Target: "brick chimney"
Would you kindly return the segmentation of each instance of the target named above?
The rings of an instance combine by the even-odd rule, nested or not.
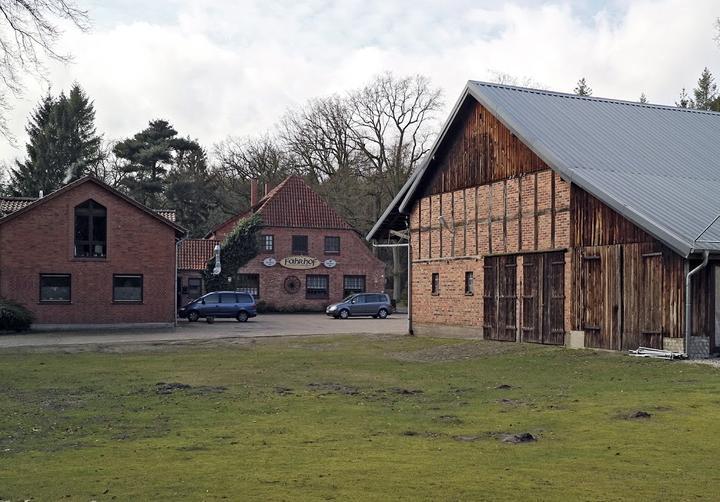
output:
[[[258,180],[256,179],[251,179],[250,182],[250,204],[251,208],[255,206],[256,205],[258,201],[257,197],[258,189]]]

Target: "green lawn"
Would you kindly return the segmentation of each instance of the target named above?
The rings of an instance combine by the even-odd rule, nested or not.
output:
[[[490,342],[401,337],[355,337],[296,338],[208,345],[167,346],[108,351],[0,353],[0,500],[175,500],[183,498],[190,500],[519,500],[716,499],[720,472],[720,372],[708,366],[635,359],[617,354]],[[532,433],[538,441],[519,444],[502,442],[508,434]],[[158,387],[158,382],[187,384],[189,388]],[[651,414],[649,418],[627,418],[639,410]]]

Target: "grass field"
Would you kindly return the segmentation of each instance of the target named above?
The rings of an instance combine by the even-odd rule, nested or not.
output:
[[[355,337],[299,338],[198,345],[53,352],[0,353],[0,500],[307,500],[661,500],[716,499],[720,470],[720,370],[702,365],[639,360],[617,354],[490,342],[401,337]],[[527,432],[538,440],[514,445],[503,439]],[[630,418],[640,410],[650,414],[650,418]]]

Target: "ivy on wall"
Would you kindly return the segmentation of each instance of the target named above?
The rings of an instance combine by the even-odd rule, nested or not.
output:
[[[261,217],[256,214],[240,220],[233,230],[229,233],[221,245],[221,272],[218,276],[212,273],[215,266],[215,256],[210,259],[203,275],[207,291],[232,290],[236,288],[237,270],[245,265],[258,254],[258,238],[257,234],[262,222]]]

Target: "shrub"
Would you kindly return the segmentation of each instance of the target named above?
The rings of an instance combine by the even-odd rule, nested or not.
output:
[[[28,330],[34,320],[33,314],[22,305],[14,301],[0,298],[0,331],[21,331]]]

